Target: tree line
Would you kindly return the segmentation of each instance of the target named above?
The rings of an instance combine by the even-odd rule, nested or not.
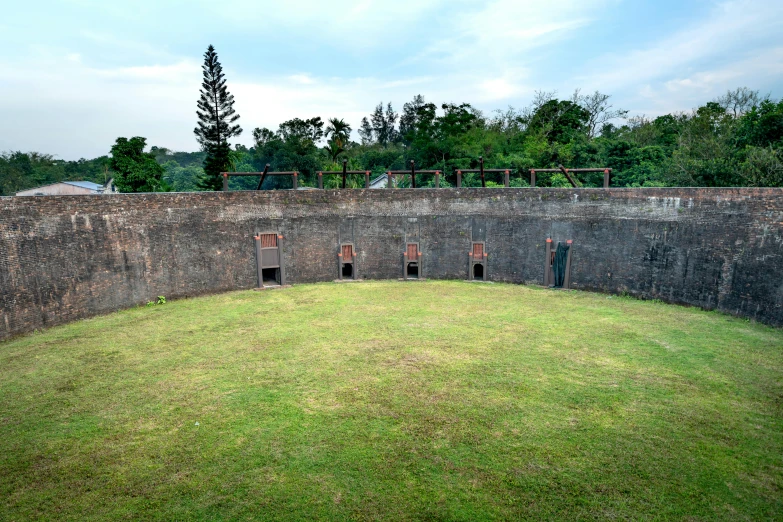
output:
[[[554,92],[538,91],[527,108],[498,110],[487,114],[466,103],[433,103],[418,94],[397,113],[391,102],[379,103],[357,128],[358,141],[352,140],[352,127],[342,119],[296,118],[280,123],[277,129],[254,128],[252,147],[229,143],[243,131],[215,49],[210,45],[204,56],[202,87],[197,107],[198,124],[194,130],[201,151],[189,153],[153,146],[147,152],[144,137],[118,138],[108,156],[74,162],[59,161],[46,154],[15,152],[0,154],[0,195],[11,195],[18,190],[70,178],[103,182],[112,176],[122,192],[220,190],[224,171],[248,172],[261,171],[267,163],[273,171],[299,171],[299,186],[317,186],[317,171],[340,171],[345,161],[348,170],[365,170],[381,176],[385,171],[407,169],[412,159],[419,169],[442,170],[441,186],[455,185],[455,170],[476,168],[481,155],[487,168],[509,168],[526,173],[530,168],[550,168],[562,164],[571,168],[597,167],[613,169],[612,186],[637,187],[683,186],[783,186],[783,102],[742,86],[691,111],[668,114],[652,118],[642,116],[628,117],[629,111],[613,107],[610,95],[598,92],[583,94],[578,90],[563,99]],[[540,173],[537,186],[571,186],[562,173]],[[231,178],[231,189],[254,189],[259,181],[251,178]],[[291,180],[283,177],[268,177],[263,189],[290,188]],[[582,186],[602,186],[602,173],[581,175]],[[477,175],[465,174],[463,186],[481,186]],[[511,186],[527,186],[527,177],[513,175]],[[339,177],[324,177],[325,187],[338,186]],[[502,186],[502,179],[489,177],[487,186]],[[433,179],[421,177],[416,186],[431,186]],[[348,180],[353,187],[363,186],[364,179]],[[410,181],[399,179],[400,187]]]
[[[346,139],[351,129],[340,120],[296,119],[282,123],[276,132],[262,127],[253,130],[254,146],[236,148],[238,170],[255,171],[267,164],[274,170],[299,170],[300,184],[315,185],[318,170],[340,170],[344,159],[349,170],[368,170],[377,176],[388,170],[405,170],[412,159],[419,169],[442,170],[446,184],[455,184],[455,169],[476,169],[481,155],[487,168],[509,168],[526,173],[531,168],[551,168],[561,164],[574,168],[613,168],[613,186],[636,187],[676,186],[783,186],[783,102],[740,87],[692,111],[649,118],[642,116],[627,118],[628,111],[611,107],[610,96],[599,92],[584,95],[577,91],[567,99],[559,99],[555,92],[538,92],[530,105],[520,110],[510,108],[487,115],[467,103],[434,105],[422,96],[416,96],[397,113],[391,103],[380,104],[362,121],[358,131],[360,143]],[[561,173],[540,173],[537,182],[538,186],[571,186]],[[602,186],[602,173],[584,175],[579,181],[585,186]],[[466,174],[464,186],[480,186],[477,175]],[[512,185],[527,186],[526,175],[513,178]],[[268,180],[269,186],[285,186],[287,179]],[[499,186],[503,183],[499,174],[488,186]],[[237,188],[244,182],[251,189],[252,180],[236,180]],[[419,187],[434,181],[429,178],[416,181]],[[353,183],[359,187],[364,181],[357,178]]]

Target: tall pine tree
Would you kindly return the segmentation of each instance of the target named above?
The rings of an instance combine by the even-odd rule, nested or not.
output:
[[[234,98],[227,90],[225,78],[214,47],[210,45],[204,55],[203,76],[202,87],[200,91],[200,98],[197,105],[198,126],[193,130],[203,150],[207,153],[204,163],[204,169],[205,175],[198,181],[198,187],[204,190],[220,190],[222,186],[221,172],[227,172],[230,165],[231,148],[228,139],[241,134],[242,130],[236,122],[240,117],[233,108]]]

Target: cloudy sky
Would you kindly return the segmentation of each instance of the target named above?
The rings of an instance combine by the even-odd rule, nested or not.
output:
[[[219,1],[181,0],[117,2],[104,0],[36,1],[8,3],[0,20],[0,151],[18,150],[48,152],[66,160],[105,155],[117,136],[146,136],[149,143],[187,152],[198,149],[193,133],[203,54],[209,44],[216,46],[245,131],[238,141],[250,145],[252,128],[263,126],[276,129],[279,122],[295,117],[342,117],[355,126],[379,101],[392,102],[397,111],[417,93],[438,104],[468,102],[485,111],[528,105],[535,90],[556,90],[565,98],[576,88],[612,94],[615,107],[630,109],[632,114],[654,115],[693,108],[739,85],[781,98],[783,91],[783,3],[779,0],[735,0],[722,2],[695,0],[550,0],[546,2],[522,0],[375,0],[227,0]]]

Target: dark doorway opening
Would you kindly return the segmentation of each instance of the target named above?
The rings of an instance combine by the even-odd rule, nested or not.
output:
[[[270,286],[279,285],[279,268],[262,268],[262,280],[264,285]]]
[[[483,281],[484,275],[484,268],[482,264],[475,264],[473,268],[473,278],[476,279],[482,279]]]
[[[419,270],[418,263],[408,263],[407,267],[406,276],[408,278],[414,279],[418,279],[419,277]]]
[[[353,264],[351,263],[347,263],[342,265],[342,276],[343,278],[352,279],[353,277]]]

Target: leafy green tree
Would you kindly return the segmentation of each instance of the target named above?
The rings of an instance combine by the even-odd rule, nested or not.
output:
[[[162,177],[165,170],[156,160],[152,153],[144,152],[146,144],[146,139],[142,137],[134,137],[130,139],[119,137],[111,149],[110,167],[115,174],[114,181],[115,185],[120,192],[132,193],[160,191],[166,187],[162,183]]]
[[[740,171],[743,182],[751,186],[783,186],[783,99],[777,102],[765,98],[749,109],[746,108],[738,119],[734,134],[734,142],[737,149],[736,156],[740,164]],[[734,97],[742,97],[741,93]],[[732,95],[731,90],[727,96]]]
[[[746,184],[750,186],[765,187],[783,187],[783,150],[770,147],[748,147],[745,153],[745,159],[741,165],[741,173]]]
[[[404,152],[402,148],[398,147],[374,147],[360,147],[352,148],[349,152],[358,165],[357,169],[372,171],[374,176],[379,175],[389,170],[399,170],[410,167],[405,162]]]
[[[240,135],[242,131],[241,127],[235,122],[240,118],[234,108],[234,97],[227,90],[225,76],[214,48],[211,44],[204,55],[202,87],[200,91],[200,98],[197,104],[198,125],[194,130],[199,143],[206,154],[204,162],[204,177],[199,180],[199,188],[206,190],[220,190],[222,186],[221,173],[228,171],[231,161],[231,147],[229,142],[230,138]]]
[[[327,149],[333,162],[337,162],[338,156],[345,151],[350,139],[351,126],[342,119],[331,118],[325,132],[325,136],[330,139],[327,143]]]
[[[182,166],[174,160],[170,160],[162,164],[164,171],[163,179],[170,185],[173,191],[180,192],[188,192],[198,190],[198,181],[204,174],[203,167],[195,165]]]
[[[749,145],[759,147],[772,146],[783,143],[783,99],[776,103],[768,98],[746,111],[737,121],[736,136],[736,145],[741,148]]]
[[[284,122],[280,124],[278,132],[282,139],[288,142],[311,145],[315,146],[324,136],[324,123],[320,117],[316,117],[305,120],[296,118]]]
[[[758,106],[762,101],[758,91],[751,90],[746,87],[742,87],[729,91],[724,95],[719,97],[714,101],[724,108],[726,112],[732,114],[734,118],[738,118],[752,108]]]
[[[155,157],[158,162],[163,164],[172,160],[182,167],[186,167],[193,166],[202,167],[206,154],[204,151],[190,152],[184,152],[174,151],[160,147],[154,146],[149,150]]]
[[[402,143],[410,149],[412,158],[421,164],[431,164],[436,161],[438,156],[436,143],[438,139],[437,108],[433,103],[427,103],[422,95],[417,95],[411,102],[404,104],[403,111],[400,121],[400,132]]]
[[[18,191],[35,187],[38,183],[36,179],[31,155],[17,151],[12,153],[8,153],[0,155],[0,196],[12,196]],[[40,158],[44,161],[51,162],[51,156],[45,156]]]
[[[314,185],[316,181],[316,173],[323,168],[324,161],[327,159],[316,144],[324,137],[323,122],[319,116],[305,120],[297,118],[281,123],[277,132],[273,132],[265,128],[256,128],[253,133],[254,139],[252,162],[258,170],[263,170],[264,165],[269,164],[272,171],[296,171],[300,173],[299,181],[301,185]],[[290,187],[291,180],[285,178],[277,178],[266,181],[264,188],[285,188]]]
[[[348,142],[350,138],[351,128],[350,124],[346,123],[343,119],[331,118],[325,132],[325,136],[328,138],[330,137],[339,140],[340,146],[345,146]]]
[[[484,121],[480,113],[467,103],[461,104],[442,104],[443,115],[435,118],[435,133],[437,150],[429,149],[440,157],[437,165],[443,170],[452,173],[455,168],[470,168],[478,166],[478,157],[484,153],[482,142],[486,136],[484,129]],[[463,179],[465,186],[472,186],[472,176]],[[478,186],[480,186],[480,178],[477,179]],[[437,161],[437,157],[432,159]]]
[[[0,195],[12,196],[18,191],[63,181],[91,181],[104,184],[113,176],[109,169],[109,160],[107,156],[103,156],[89,160],[82,158],[75,161],[56,160],[52,155],[35,152],[16,152],[0,153]]]
[[[368,117],[363,117],[358,131],[362,144],[363,145],[369,145],[374,143],[374,132],[372,127],[367,118]]]
[[[528,127],[528,132],[539,132],[546,138],[549,143],[567,143],[580,134],[585,134],[589,132],[588,125],[590,118],[590,113],[586,110],[573,102],[553,99],[540,106],[531,117]]]
[[[614,141],[607,145],[604,157],[606,158],[603,166],[612,168],[614,173],[614,184],[618,186],[647,186],[660,183],[659,167],[665,163],[666,155],[663,148],[655,145],[642,147],[626,141]]]
[[[698,108],[686,119],[678,136],[677,147],[672,153],[665,174],[665,181],[668,185],[681,186],[703,186],[707,187],[724,186],[735,186],[741,183],[739,167],[732,143],[733,132],[737,121],[719,103],[712,101]]]
[[[481,155],[487,168],[511,168],[516,170],[510,181],[513,186],[526,186],[528,169],[554,167],[561,164],[571,167],[612,167],[614,186],[781,186],[783,149],[783,101],[759,97],[758,92],[743,88],[732,90],[692,111],[667,114],[652,118],[642,115],[626,118],[626,111],[612,108],[609,95],[598,92],[582,96],[578,90],[570,100],[559,100],[553,92],[538,91],[528,107],[495,111],[488,117],[467,103],[435,105],[419,94],[403,106],[401,114],[396,114],[390,103],[380,103],[371,114],[361,120],[358,132],[362,144],[350,142],[350,127],[343,119],[295,118],[280,124],[277,131],[261,128],[254,130],[254,147],[230,146],[225,136],[217,150],[204,141],[201,152],[185,153],[154,146],[150,151],[165,168],[164,180],[176,190],[195,190],[197,177],[209,178],[200,165],[219,160],[221,166],[213,171],[261,171],[268,162],[272,170],[298,171],[300,186],[315,185],[318,170],[340,170],[343,158],[351,170],[368,170],[374,178],[388,170],[407,170],[414,159],[417,169],[441,170],[443,186],[456,184],[455,168],[476,168]],[[66,179],[85,179],[104,182],[111,176],[108,158],[65,162],[44,154],[15,152],[0,154],[0,188],[2,194]],[[570,186],[562,173],[538,173],[538,186]],[[602,186],[603,173],[578,175],[582,186]],[[231,178],[233,189],[255,189],[258,178]],[[290,188],[290,177],[268,177],[263,188]],[[487,186],[502,185],[504,175],[487,173]],[[463,186],[480,186],[478,175],[464,174]],[[417,186],[430,186],[435,180],[429,175],[417,179]],[[326,177],[325,186],[340,186],[341,179]],[[224,119],[222,129],[231,128],[234,113]],[[363,178],[349,179],[348,186],[362,186]],[[212,174],[213,188],[219,188],[220,178]],[[403,186],[410,182],[404,178],[395,179]]]
[[[410,146],[416,138],[418,133],[422,130],[424,117],[429,122],[434,121],[436,108],[434,104],[427,104],[422,95],[416,95],[411,102],[403,104],[403,111],[400,120],[399,133],[404,144]],[[426,109],[432,109],[429,114]],[[426,118],[425,114],[431,116]]]
[[[578,89],[574,94],[572,102],[578,105],[584,109],[588,115],[586,124],[588,132],[591,137],[596,135],[597,133],[604,125],[612,120],[626,117],[629,111],[621,109],[614,109],[612,104],[608,103],[611,96],[597,91],[592,94],[586,95],[581,95]]]
[[[384,113],[383,103],[378,104],[372,114],[369,121],[372,129],[372,135],[377,143],[383,146],[390,144],[399,140],[399,135],[396,129],[396,124],[398,116],[393,109],[391,102],[389,102]]]

